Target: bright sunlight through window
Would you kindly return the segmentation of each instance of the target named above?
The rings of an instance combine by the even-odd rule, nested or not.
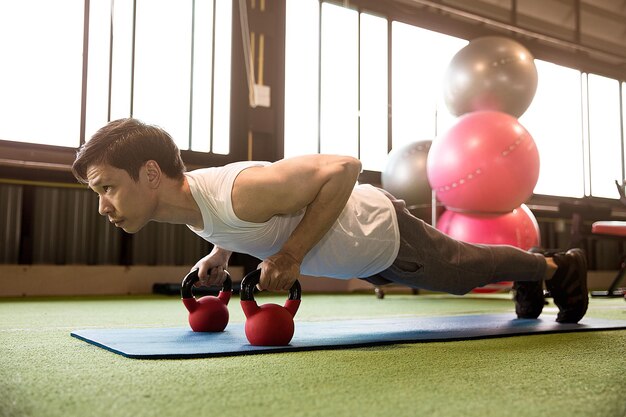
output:
[[[582,121],[581,114],[581,76],[579,71],[545,62],[540,60],[535,60],[538,73],[538,87],[534,98],[526,112],[519,118],[520,122],[528,131],[534,139],[540,154],[540,174],[534,193],[541,194],[574,197],[584,196]]]
[[[0,139],[65,146],[78,146],[80,135],[84,0],[68,0],[60,2],[53,2],[46,0],[18,0],[0,2],[0,56],[2,60],[0,71]]]
[[[193,2],[180,2],[176,0],[123,0],[90,2],[85,114],[81,114],[83,71],[84,0],[53,2],[42,0],[19,0],[0,3],[0,55],[3,59],[0,80],[0,139],[72,147],[79,147],[81,138],[81,116],[85,117],[85,135],[87,139],[110,120],[132,116],[163,127],[170,132],[181,149],[228,154],[230,142],[230,89],[232,0],[197,0]]]
[[[388,148],[402,146],[414,141],[433,140],[456,122],[456,117],[449,113],[443,99],[443,77],[453,56],[466,45],[467,41],[402,23],[391,22],[392,50],[388,52],[389,24],[386,18],[368,14],[317,0],[287,0],[285,115],[285,157],[314,152],[342,153],[360,157],[365,169],[379,171],[384,169]],[[619,83],[615,80],[581,73],[576,70],[536,59],[539,82],[536,94],[529,108],[519,119],[533,137],[539,149],[541,163],[540,176],[534,193],[570,197],[595,196],[617,198],[614,182],[623,178],[620,120]],[[389,107],[389,84],[392,89],[392,102]],[[390,130],[388,124],[389,116],[393,122]],[[391,57],[391,74],[387,73]]]

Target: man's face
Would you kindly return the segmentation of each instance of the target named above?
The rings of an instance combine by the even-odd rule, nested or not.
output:
[[[141,168],[138,182],[134,181],[126,171],[105,164],[90,166],[87,171],[88,186],[98,194],[99,200],[98,210],[100,214],[107,217],[111,223],[129,233],[136,233],[151,220],[155,205],[154,193],[148,181],[145,166]]]

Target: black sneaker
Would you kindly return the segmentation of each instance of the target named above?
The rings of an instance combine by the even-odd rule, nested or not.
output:
[[[539,317],[545,304],[543,288],[543,281],[515,281],[513,285],[515,306],[515,310],[518,318],[529,319],[535,319]],[[533,247],[528,252],[544,254],[544,252],[541,248]]]
[[[556,321],[560,323],[576,323],[584,317],[588,307],[587,268],[585,253],[580,248],[573,248],[564,253],[558,253],[554,254],[553,258],[558,268],[551,280],[546,280],[546,286],[559,310]]]

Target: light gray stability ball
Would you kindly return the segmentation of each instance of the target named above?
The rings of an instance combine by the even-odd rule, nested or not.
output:
[[[423,141],[413,142],[407,145],[397,148],[392,149],[388,156],[385,169],[382,173],[381,179],[383,188],[397,198],[405,201],[409,209],[430,207],[432,200],[432,190],[428,181],[427,172],[427,159],[431,144],[431,141]]]
[[[454,56],[447,69],[444,79],[444,100],[450,112],[456,116],[479,110],[493,110],[507,113],[515,117],[519,117],[525,112],[532,101],[536,91],[538,79],[534,58],[524,46],[509,38],[493,36],[474,39]]]

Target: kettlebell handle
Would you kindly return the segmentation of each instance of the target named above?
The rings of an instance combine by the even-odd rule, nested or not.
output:
[[[181,297],[184,299],[193,298],[192,290],[193,284],[199,281],[198,269],[194,269],[186,275],[183,279],[181,286]],[[226,278],[222,285],[221,292],[228,292],[232,291],[232,281],[229,274],[226,270]]]
[[[259,283],[261,274],[261,269],[258,269],[249,273],[241,280],[240,301],[254,301],[254,290],[255,286]],[[301,285],[297,279],[292,286],[289,291],[289,295],[288,300],[301,300]]]

